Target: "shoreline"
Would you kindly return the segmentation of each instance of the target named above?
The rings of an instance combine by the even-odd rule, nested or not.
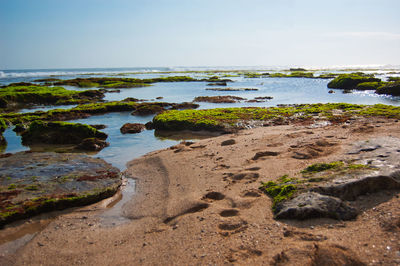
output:
[[[399,218],[399,191],[392,197],[383,191],[357,201],[358,205],[365,206],[357,218],[346,222],[323,218],[301,221],[273,220],[272,200],[258,189],[260,181],[269,181],[285,174],[294,175],[306,167],[317,162],[329,162],[350,157],[345,153],[354,142],[381,136],[392,136],[400,139],[400,129],[398,120],[378,118],[358,118],[346,127],[331,125],[311,129],[303,125],[275,126],[245,130],[232,134],[201,140],[192,144],[184,142],[167,149],[152,152],[130,162],[124,174],[136,180],[136,194],[121,207],[121,214],[128,222],[118,225],[103,224],[101,218],[104,209],[97,203],[58,217],[15,253],[0,257],[2,265],[43,264],[73,264],[106,265],[111,263],[124,264],[240,264],[296,264],[307,265],[319,259],[334,257],[340,262],[352,261],[361,263],[394,265],[400,261],[396,253],[400,248],[398,241],[399,228],[394,227],[393,231],[387,231],[383,225]],[[294,159],[293,152],[305,151],[304,144],[311,144],[320,139],[336,144],[325,148],[311,159]],[[276,152],[277,156],[253,159],[255,154],[264,151]],[[233,178],[229,175],[245,174],[245,179]],[[220,145],[224,141],[231,140],[235,141],[230,145]]]

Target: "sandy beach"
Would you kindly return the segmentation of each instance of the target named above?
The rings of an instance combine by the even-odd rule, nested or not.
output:
[[[399,122],[395,120],[371,119],[360,118],[347,125],[331,125],[314,128],[302,125],[264,127],[198,141],[194,143],[185,142],[167,149],[153,152],[130,162],[125,173],[128,178],[136,179],[136,193],[129,199],[124,199],[123,207],[106,219],[104,213],[110,210],[104,207],[110,200],[74,210],[54,219],[28,243],[13,252],[3,252],[0,261],[2,265],[186,265],[230,264],[247,265],[399,265],[399,225],[400,221],[399,192],[382,191],[362,197],[351,203],[363,210],[353,221],[341,221],[325,218],[301,221],[287,220],[274,220],[271,208],[271,199],[259,190],[260,182],[273,180],[284,174],[294,175],[312,163],[349,159],[352,155],[345,154],[354,142],[382,136],[400,137]],[[317,141],[324,141],[331,145],[319,146],[319,151],[313,153],[310,159],[293,158],[296,153],[306,154],[313,147],[318,146]],[[274,155],[255,158],[255,153],[269,151]],[[12,232],[13,228],[6,228],[2,233]]]

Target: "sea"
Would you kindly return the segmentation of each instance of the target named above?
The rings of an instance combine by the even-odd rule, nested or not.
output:
[[[257,97],[270,96],[274,98],[265,102],[254,103],[242,102],[228,104],[200,103],[200,109],[227,107],[269,107],[284,104],[317,103],[328,103],[381,104],[400,106],[400,97],[395,97],[376,94],[372,91],[354,91],[350,93],[345,93],[341,90],[334,90],[334,94],[326,87],[330,79],[292,78],[247,78],[237,72],[253,72],[268,73],[284,72],[291,67],[287,66],[217,67],[151,67],[121,68],[49,69],[0,70],[0,86],[18,82],[33,82],[38,79],[48,78],[69,79],[75,78],[102,77],[151,78],[173,76],[189,76],[197,78],[204,78],[215,76],[231,79],[227,87],[238,88],[256,88],[256,91],[217,91],[205,90],[209,87],[206,82],[188,82],[156,83],[149,87],[120,89],[119,93],[106,93],[104,100],[109,101],[117,101],[132,97],[149,101],[180,102],[191,102],[197,96],[233,95],[251,100]],[[120,134],[120,128],[124,123],[145,123],[153,120],[153,115],[143,116],[134,116],[129,112],[120,112],[92,116],[88,118],[69,121],[88,124],[103,124],[107,126],[103,131],[109,135],[107,140],[110,145],[97,153],[88,155],[101,158],[122,170],[126,169],[126,163],[149,152],[175,145],[183,140],[194,140],[206,137],[208,135],[193,134],[162,136],[156,135],[154,130],[147,130],[137,134]],[[390,76],[400,77],[400,66],[375,66],[368,66],[305,67],[309,70],[313,70],[315,76],[326,73],[348,73],[360,71],[373,74],[384,81]],[[0,152],[9,153],[31,150],[37,151],[39,149],[22,145],[20,136],[15,133],[12,128],[8,128],[4,133],[7,143],[6,148]],[[40,110],[49,110],[59,108],[71,108],[75,105],[66,106],[37,106],[33,108],[20,110],[20,112],[34,112]],[[70,86],[63,86],[67,89],[74,90],[82,90],[84,89]],[[41,151],[47,151],[51,147],[42,147]],[[157,100],[160,96],[162,100]]]

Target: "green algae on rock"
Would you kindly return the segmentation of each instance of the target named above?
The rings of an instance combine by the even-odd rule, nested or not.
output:
[[[113,112],[133,111],[137,114],[141,115],[146,114],[154,114],[165,110],[169,108],[172,109],[181,109],[198,108],[200,105],[193,103],[172,103],[158,102],[140,103],[127,100],[117,101],[101,103],[84,104],[70,109],[56,109],[48,111],[38,111],[31,113],[7,113],[0,115],[0,118],[6,119],[14,125],[38,120],[49,121],[62,121],[87,117],[92,115]]]
[[[30,125],[21,135],[23,144],[41,143],[54,144],[77,144],[81,143],[84,139],[91,138],[95,138],[104,139],[108,138],[106,134],[88,125],[77,123],[56,122],[52,122],[34,121]]]
[[[103,77],[95,78],[96,77],[86,78],[78,78],[67,80],[61,80],[54,83],[54,85],[66,85],[79,87],[84,88],[90,87],[113,88],[132,88],[149,86],[153,83],[164,82],[195,82],[199,81],[214,82],[229,82],[232,80],[226,79],[221,79],[216,76],[204,79],[197,79],[192,77],[186,76],[172,76],[168,77],[163,77],[147,79],[129,78]]]
[[[6,157],[0,158],[0,227],[13,221],[35,215],[44,212],[64,209],[69,207],[80,206],[90,204],[111,196],[116,192],[121,183],[121,175],[118,169],[100,159],[78,154],[41,153],[21,152]]]
[[[346,121],[353,116],[379,116],[393,118],[400,118],[400,107],[391,106],[379,104],[370,106],[342,103],[330,103],[326,104],[303,104],[291,106],[262,108],[253,107],[243,108],[222,108],[202,110],[166,111],[154,117],[153,121],[155,129],[160,130],[203,130],[228,132],[246,128],[275,124],[288,124],[294,122],[299,122],[321,120],[327,120],[333,122],[342,122]]]
[[[389,82],[377,88],[376,91],[377,94],[385,94],[395,96],[400,96],[400,81],[396,81],[394,82]]]
[[[62,87],[55,87],[41,86],[32,84],[30,85],[11,84],[0,89],[0,99],[3,108],[18,104],[26,105],[39,104],[51,104],[55,105],[68,104],[85,103],[102,99],[105,94],[98,90],[76,91],[68,90]]]
[[[345,89],[349,90],[354,89],[355,89],[358,84],[368,82],[381,82],[381,80],[370,75],[366,75],[366,74],[359,72],[355,72],[357,73],[346,74],[342,74],[338,76],[327,84],[328,88]]]

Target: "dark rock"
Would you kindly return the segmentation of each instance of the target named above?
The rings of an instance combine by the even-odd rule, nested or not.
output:
[[[332,94],[335,93],[333,90],[329,90],[328,93]]]
[[[24,124],[17,124],[13,130],[14,132],[19,133],[24,132],[26,129],[27,131],[28,125]]]
[[[275,210],[275,217],[278,219],[297,219],[302,220],[312,218],[330,218],[344,220],[348,220],[353,219],[357,216],[358,212],[357,210],[341,200],[341,199],[329,196],[322,195],[314,192],[307,192],[301,194],[294,198],[277,204]]]
[[[133,133],[139,133],[143,131],[146,128],[144,124],[136,123],[125,123],[120,129],[120,130],[122,134]]]
[[[8,103],[5,99],[1,98],[0,99],[0,108],[6,108]]]
[[[78,144],[76,148],[78,149],[85,150],[94,151],[98,151],[110,145],[106,141],[96,138],[86,138],[79,144]]]
[[[226,146],[235,144],[237,142],[233,139],[229,139],[227,140],[226,140],[222,142],[221,141],[221,146]]]
[[[154,126],[152,121],[150,121],[145,124],[145,128],[148,130],[150,130],[154,129]]]
[[[22,133],[22,143],[25,144],[41,143],[54,144],[77,144],[81,143],[83,139],[89,138],[93,138],[106,139],[108,135],[88,125],[77,123],[54,122],[33,121],[27,130]]]
[[[400,96],[400,82],[392,82],[380,87],[376,90],[377,95],[378,94],[385,94],[395,96]]]
[[[221,81],[223,82],[215,82],[209,83],[206,85],[211,86],[227,86],[227,82],[225,81]]]
[[[93,125],[89,125],[92,127],[99,130],[101,129],[105,129],[107,126],[103,124],[91,124]]]
[[[200,96],[195,98],[194,101],[195,102],[202,102],[219,103],[235,103],[239,101],[246,100],[245,98],[234,96],[229,95],[225,96]]]
[[[157,99],[158,100],[165,98],[160,96],[155,98]]]
[[[172,108],[172,110],[176,110],[193,109],[197,109],[199,106],[200,105],[192,102],[182,102],[184,103],[180,103],[172,104],[171,110]]]

